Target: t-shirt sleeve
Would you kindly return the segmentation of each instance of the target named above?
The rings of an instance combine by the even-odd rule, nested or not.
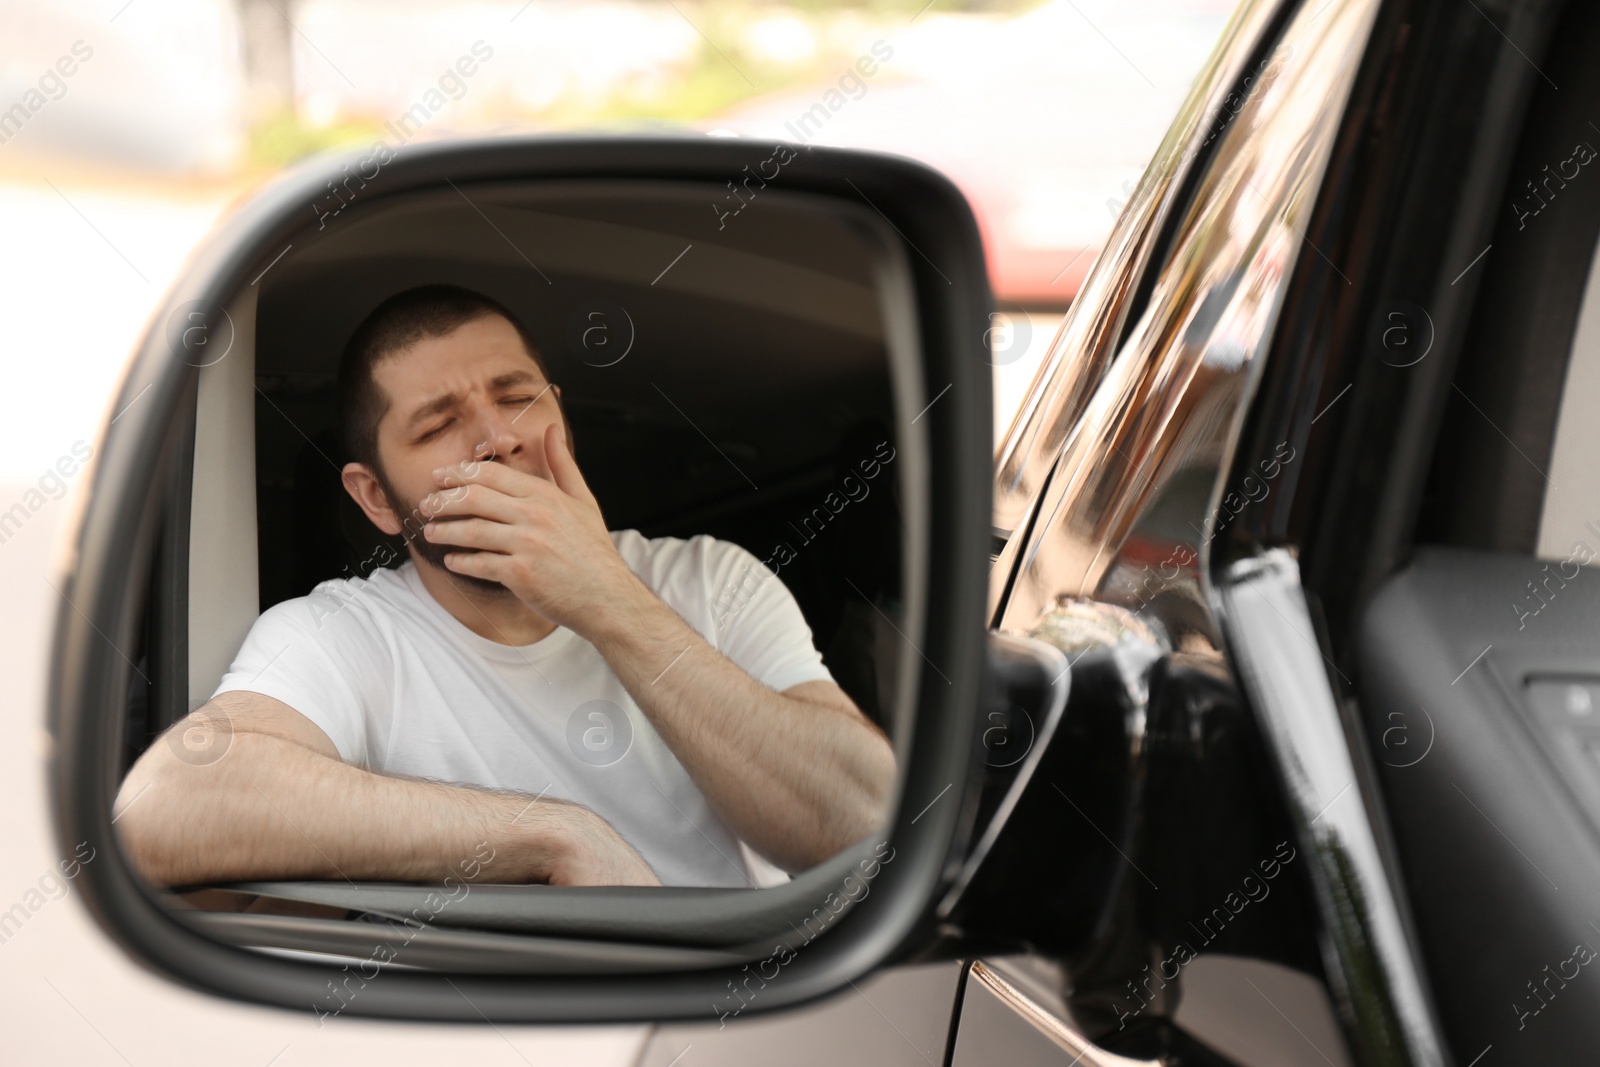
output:
[[[361,675],[361,665],[370,661],[371,650],[357,647],[362,643],[348,620],[335,624],[342,606],[337,596],[320,588],[308,596],[277,603],[257,618],[213,695],[230,691],[250,691],[274,698],[297,710],[326,733],[346,763],[369,766],[364,691],[368,687]]]
[[[813,635],[797,603],[783,581],[749,551],[731,542],[713,541],[708,556],[708,585],[716,645],[723,654],[761,683],[779,692],[807,681],[834,681],[813,643]]]

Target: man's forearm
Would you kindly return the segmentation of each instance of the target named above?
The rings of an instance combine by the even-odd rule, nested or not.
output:
[[[763,854],[792,871],[813,865],[878,828],[886,812],[894,776],[894,756],[887,738],[855,711],[789,698],[757,682],[718,651],[641,583],[642,596],[621,610],[596,619],[587,634],[730,829]]]
[[[620,555],[599,508],[554,423],[544,431],[542,450],[549,478],[500,463],[473,463],[435,471],[439,488],[467,487],[459,496],[438,492],[421,501],[431,519],[423,533],[431,542],[477,550],[446,554],[445,564],[452,572],[498,582],[546,620],[571,628],[596,647],[719,814],[739,836],[790,870],[816,863],[881,826],[895,778],[892,746],[834,686],[816,702],[793,699],[758,683],[709,644],[639,580]]]
[[[561,856],[563,822],[580,808],[547,799],[530,805],[527,797],[373,774],[272,735],[238,732],[224,758],[207,766],[187,764],[161,743],[147,751],[126,779],[117,801],[119,831],[136,868],[157,884],[178,885],[269,877],[361,880],[438,881],[450,876],[472,881],[543,881]]]

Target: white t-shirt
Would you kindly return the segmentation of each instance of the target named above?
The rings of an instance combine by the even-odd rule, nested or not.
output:
[[[563,626],[536,643],[513,647],[478,636],[434,600],[409,560],[396,569],[378,569],[367,578],[326,580],[307,596],[276,603],[257,619],[216,691],[249,690],[281,700],[320,726],[348,763],[374,770],[559,798],[582,804],[604,817],[650,864],[664,885],[758,887],[787,882],[788,875],[759,855],[728,828],[592,644]],[[761,683],[778,691],[812,680],[831,680],[796,602],[774,573],[740,546],[709,537],[648,539],[628,529],[610,535],[623,558],[640,579],[726,657]]]

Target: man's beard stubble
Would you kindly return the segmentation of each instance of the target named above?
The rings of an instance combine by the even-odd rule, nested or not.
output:
[[[477,553],[482,549],[430,541],[423,536],[421,530],[426,521],[420,509],[419,501],[404,499],[390,483],[380,464],[374,463],[373,474],[395,514],[401,518],[403,537],[417,554],[451,580],[473,591],[498,598],[513,595],[509,589],[499,582],[453,571],[445,563],[445,555],[453,553]]]

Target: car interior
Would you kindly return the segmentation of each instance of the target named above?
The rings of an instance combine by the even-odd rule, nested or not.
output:
[[[1600,10],[1571,3],[1542,51],[1526,42],[1537,68],[1519,133],[1503,157],[1504,183],[1484,255],[1459,361],[1440,378],[1436,440],[1422,486],[1411,547],[1370,596],[1353,635],[1366,721],[1438,1010],[1463,1062],[1516,1034],[1520,1062],[1555,1062],[1595,1041],[1594,1017],[1566,987],[1585,961],[1573,946],[1599,946],[1592,889],[1600,863],[1600,606],[1600,584],[1592,565],[1600,552],[1600,471],[1594,413],[1600,401],[1600,195],[1587,188],[1600,135],[1592,123],[1600,82],[1591,51],[1600,37]]]
[[[899,635],[903,570],[901,500],[906,464],[893,461],[906,412],[894,366],[916,348],[888,294],[906,269],[874,218],[812,203],[805,194],[772,191],[721,231],[706,223],[721,191],[680,182],[545,182],[470,186],[353,205],[331,224],[308,225],[273,264],[226,306],[226,330],[215,331],[192,400],[192,480],[172,482],[129,704],[123,770],[168,726],[207,701],[257,614],[326,580],[361,577],[408,559],[401,540],[375,530],[344,491],[335,381],[340,353],[357,324],[385,297],[414,286],[442,282],[469,287],[500,301],[523,321],[558,385],[576,444],[575,457],[612,530],[635,528],[648,537],[710,535],[740,544],[773,568],[797,600],[833,678],[893,740],[901,733],[895,693],[912,658]],[[532,905],[526,887],[483,886],[439,923],[461,927],[407,940],[416,966],[650,968],[732,959],[722,949],[756,936],[764,910],[743,890],[544,890]],[[185,889],[176,901],[218,938],[277,951],[327,950],[368,937],[369,922],[399,922],[422,892],[419,887],[288,882]],[[606,952],[593,943],[608,938],[663,942]],[[770,893],[803,892],[810,871]],[[549,928],[577,942],[527,936]]]

